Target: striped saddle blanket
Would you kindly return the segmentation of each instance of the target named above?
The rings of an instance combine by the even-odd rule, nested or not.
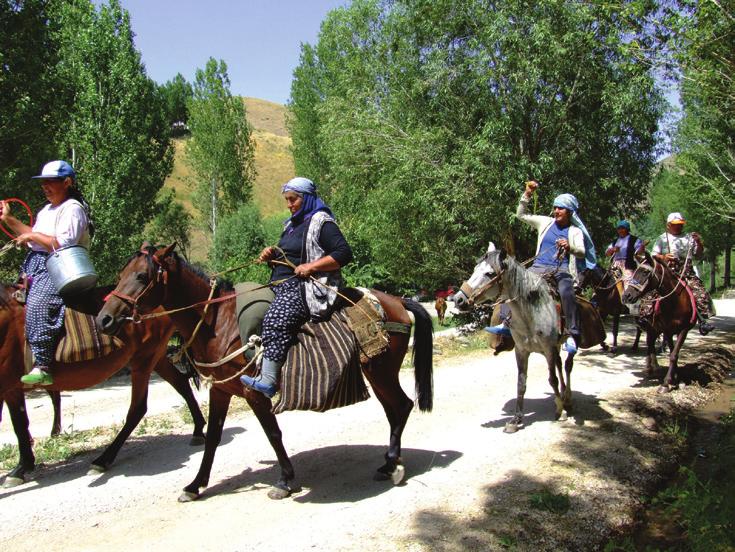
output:
[[[346,318],[342,310],[334,313],[328,321],[316,323],[308,322],[303,326],[297,336],[297,343],[290,348],[285,365],[282,370],[280,399],[274,407],[274,414],[289,410],[309,410],[321,412],[365,400],[370,397],[362,375],[360,360],[360,352],[354,334],[349,327]]]
[[[123,345],[121,340],[113,336],[109,336],[100,332],[95,323],[95,317],[67,308],[64,315],[65,335],[61,338],[55,353],[55,361],[63,363],[69,363],[95,359],[109,354]]]

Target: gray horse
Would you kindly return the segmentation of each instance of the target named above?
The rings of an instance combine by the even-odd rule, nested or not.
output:
[[[467,310],[475,304],[498,300],[507,302],[512,312],[512,328],[518,372],[516,409],[514,417],[506,424],[504,432],[513,433],[523,426],[523,407],[527,376],[528,359],[531,352],[541,353],[546,358],[549,372],[549,380],[555,395],[556,419],[566,420],[572,409],[571,374],[573,363],[573,355],[568,355],[564,364],[565,380],[560,354],[560,345],[563,339],[559,332],[560,322],[555,301],[551,294],[547,283],[538,275],[526,270],[522,265],[503,251],[497,250],[491,241],[486,253],[477,264],[471,277],[463,285],[453,299],[457,308]]]

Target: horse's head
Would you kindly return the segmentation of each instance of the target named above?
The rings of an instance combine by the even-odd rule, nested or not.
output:
[[[166,295],[166,287],[170,272],[176,268],[176,258],[174,252],[175,244],[158,248],[145,244],[134,254],[120,273],[118,284],[108,297],[104,306],[99,313],[96,319],[97,325],[104,333],[112,335],[118,332],[123,321],[130,317],[134,319],[140,314],[149,312],[162,304]]]
[[[460,311],[466,311],[476,304],[480,304],[497,298],[501,291],[500,276],[506,267],[505,263],[506,253],[495,248],[494,244],[490,242],[487,252],[477,263],[470,278],[462,284],[459,291],[451,299]]]
[[[656,261],[646,252],[640,255],[636,255],[637,267],[627,286],[622,298],[623,303],[630,304],[637,302],[645,293],[658,287],[661,283],[666,268],[661,264]]]

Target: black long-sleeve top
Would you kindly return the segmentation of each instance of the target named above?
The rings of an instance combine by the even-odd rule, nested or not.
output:
[[[323,224],[318,239],[319,245],[325,252],[325,256],[331,256],[341,267],[350,262],[354,257],[350,247],[339,228],[334,222],[328,221]],[[310,220],[295,226],[290,233],[285,229],[277,245],[284,251],[288,260],[297,266],[306,262],[305,243]],[[271,276],[271,281],[287,278],[295,273],[291,267],[280,264],[274,264]]]

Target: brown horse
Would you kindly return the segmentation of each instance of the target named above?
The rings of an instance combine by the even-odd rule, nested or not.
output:
[[[616,355],[618,348],[617,344],[620,316],[629,313],[629,308],[622,302],[622,294],[623,290],[622,275],[611,266],[605,273],[589,270],[584,271],[584,277],[580,283],[580,287],[590,286],[593,290],[591,301],[597,308],[603,320],[612,315],[612,326],[613,344],[609,349],[606,343],[601,344],[603,348]],[[630,351],[637,351],[642,331],[636,326],[636,336]]]
[[[639,318],[639,324],[645,329],[647,346],[646,373],[649,378],[659,367],[656,356],[655,341],[662,333],[665,341],[671,339],[673,335],[677,335],[677,340],[670,353],[668,370],[658,391],[667,393],[676,382],[677,378],[676,372],[679,354],[689,331],[696,322],[696,308],[694,298],[690,290],[683,280],[673,273],[667,265],[655,260],[646,252],[643,262],[640,262],[622,297],[623,302],[627,304],[639,301],[643,295],[651,291],[657,291],[660,297],[655,302],[653,315]]]
[[[132,385],[131,401],[125,423],[113,442],[92,462],[91,471],[98,473],[109,468],[125,441],[143,417],[147,408],[147,395],[150,376],[154,370],[175,388],[186,402],[194,421],[194,431],[191,444],[195,445],[204,443],[204,419],[186,377],[173,367],[166,356],[167,342],[175,330],[169,317],[161,317],[143,324],[129,325],[119,336],[125,345],[106,356],[92,360],[72,363],[52,363],[54,383],[44,388],[52,394],[64,390],[75,390],[87,388],[102,382],[125,366],[130,365]],[[24,308],[11,295],[13,287],[0,287],[0,335],[2,339],[0,346],[0,399],[7,403],[12,423],[17,437],[20,456],[19,463],[6,477],[4,487],[10,487],[23,483],[27,474],[35,468],[35,457],[32,450],[32,439],[28,430],[29,422],[25,405],[24,389],[20,381],[24,368],[25,337],[24,326]],[[110,288],[100,288],[89,294],[91,300],[100,307]]]
[[[445,314],[447,309],[447,305],[445,297],[441,296],[436,299],[434,306],[437,313],[439,325],[443,326],[444,324]]]
[[[50,434],[53,437],[58,436],[61,432],[61,406],[60,404],[61,396],[60,392],[56,391],[46,390],[51,400],[54,414]],[[0,397],[0,422],[2,419],[2,413],[4,404],[4,400]]]
[[[202,318],[202,307],[199,303],[207,300],[210,294],[209,278],[193,268],[175,254],[172,245],[164,248],[148,248],[136,254],[122,270],[118,286],[97,318],[98,324],[105,332],[113,334],[125,329],[124,321],[128,316],[150,311],[161,305],[167,310],[196,305],[171,314],[175,326],[188,341]],[[180,501],[189,501],[199,497],[201,489],[208,485],[214,455],[220,441],[226,415],[233,395],[245,398],[264,430],[276,454],[281,470],[280,477],[268,495],[272,498],[285,498],[293,491],[294,470],[282,441],[281,431],[272,410],[271,400],[245,386],[235,377],[225,382],[215,382],[210,391],[209,410],[209,424],[202,463],[194,480],[184,488]],[[401,464],[401,435],[414,404],[400,387],[398,374],[410,340],[408,334],[391,332],[388,350],[361,367],[384,409],[390,425],[390,442],[383,466],[379,468],[376,477],[400,482],[404,474]],[[415,302],[374,291],[384,309],[388,320],[410,325],[409,310],[416,320],[414,358],[418,406],[424,412],[432,409],[432,321],[425,309]],[[231,294],[233,299],[212,304],[191,346],[192,357],[198,361],[211,363],[222,359],[241,345],[234,296],[230,285],[224,284],[218,293],[221,299]],[[218,367],[202,369],[202,373],[218,380],[233,376],[240,371],[245,362],[241,356]]]

